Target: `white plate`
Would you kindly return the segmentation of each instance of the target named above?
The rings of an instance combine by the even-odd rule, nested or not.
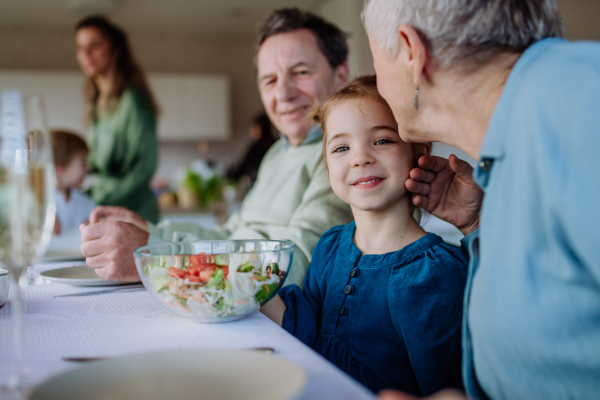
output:
[[[80,248],[74,249],[59,249],[55,250],[51,249],[47,250],[43,257],[39,262],[44,262],[67,261],[74,261],[85,260],[85,257],[81,253]]]
[[[167,399],[192,400],[282,400],[298,398],[306,383],[306,373],[297,366],[276,356],[253,351],[210,349],[176,349],[134,355],[92,362],[52,378],[34,388],[30,400],[162,400]]]
[[[84,260],[85,258],[82,254],[80,248],[82,243],[80,233],[78,229],[74,229],[63,232],[59,236],[53,235],[44,256],[40,262],[62,261],[73,260]]]
[[[73,286],[110,286],[126,284],[129,282],[118,282],[104,279],[96,275],[95,270],[84,265],[70,267],[53,269],[45,271],[40,274],[43,278],[52,282],[67,284]]]

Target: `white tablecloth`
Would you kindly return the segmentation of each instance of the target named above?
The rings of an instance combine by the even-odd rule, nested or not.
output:
[[[275,349],[275,356],[289,360],[304,369],[308,376],[308,383],[301,399],[372,399],[373,395],[347,375],[260,313],[239,321],[222,324],[202,324],[173,315],[154,302],[149,293],[141,290],[130,292],[78,297],[53,298],[57,295],[107,289],[98,287],[92,288],[73,287],[56,283],[41,285],[34,285],[25,287],[26,311],[26,360],[30,370],[31,382],[37,383],[66,370],[79,367],[77,363],[62,361],[61,357],[75,357],[114,356],[172,348],[238,348],[271,347]],[[12,344],[11,308],[9,302],[0,312],[0,381],[5,383],[12,369]],[[63,263],[36,265],[38,271],[70,265]]]

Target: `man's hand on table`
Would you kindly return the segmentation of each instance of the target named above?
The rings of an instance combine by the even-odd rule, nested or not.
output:
[[[136,282],[140,280],[134,261],[133,250],[148,244],[149,233],[138,226],[127,222],[109,220],[80,226],[82,244],[81,251],[86,258],[87,267],[94,268],[97,275],[105,279],[119,281]]]
[[[458,159],[455,155],[451,155],[449,159],[433,156],[422,156],[418,161],[419,168],[411,169],[410,178],[406,180],[405,185],[408,190],[414,193],[413,198],[413,203],[433,215],[456,226],[465,236],[477,229],[479,225],[480,211],[483,198],[483,192],[475,182],[472,176],[473,168],[465,161]]]
[[[447,389],[436,393],[424,399],[429,400],[467,400],[467,397],[462,393],[456,390],[452,389]],[[391,390],[382,390],[378,395],[378,399],[383,400],[417,400],[418,398],[411,395]]]
[[[113,206],[98,206],[90,213],[89,220],[91,224],[97,223],[103,221],[121,221],[133,224],[146,231],[148,231],[148,224],[146,220],[134,212],[123,207]]]

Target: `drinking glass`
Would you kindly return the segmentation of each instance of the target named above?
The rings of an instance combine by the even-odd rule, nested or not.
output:
[[[45,115],[40,97],[33,97],[24,102],[19,91],[4,91],[0,97],[0,263],[12,273],[13,295],[10,302],[13,325],[13,371],[8,381],[1,384],[0,391],[19,397],[26,393],[27,383],[27,370],[23,355],[25,332],[24,328],[23,299],[19,281],[23,273],[45,250],[50,240],[55,216],[54,193],[54,170],[50,137],[45,125]]]

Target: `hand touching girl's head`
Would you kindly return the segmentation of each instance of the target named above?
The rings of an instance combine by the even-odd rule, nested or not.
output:
[[[315,120],[321,123],[324,133],[323,146],[324,158],[329,174],[331,186],[338,197],[353,207],[365,211],[380,211],[404,201],[412,208],[411,195],[403,184],[409,177],[410,170],[415,167],[420,156],[430,153],[431,144],[407,143],[401,140],[398,131],[398,126],[390,108],[378,92],[374,75],[357,77],[341,90],[330,96],[324,101],[315,114]]]

